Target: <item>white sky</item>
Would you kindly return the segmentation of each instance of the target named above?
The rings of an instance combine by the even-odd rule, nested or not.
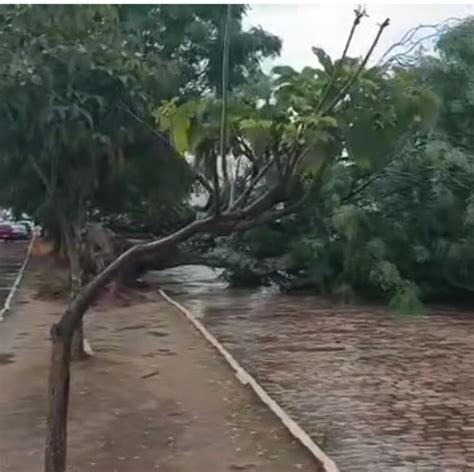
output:
[[[252,6],[246,20],[248,26],[260,26],[283,39],[283,47],[281,57],[265,65],[265,69],[277,64],[286,64],[298,69],[308,65],[316,65],[317,61],[311,50],[312,45],[322,47],[333,58],[340,57],[354,17],[353,10],[356,6],[346,5],[306,5],[282,5],[260,4]],[[386,17],[390,18],[390,25],[385,31],[374,53],[374,58],[379,57],[388,47],[401,38],[406,31],[420,24],[436,24],[453,17],[460,18],[474,14],[474,5],[427,5],[395,5],[365,4],[369,17],[362,20],[352,44],[349,56],[359,56],[365,54],[377,31],[378,26]]]

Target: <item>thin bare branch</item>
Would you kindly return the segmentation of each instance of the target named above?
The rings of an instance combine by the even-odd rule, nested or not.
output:
[[[450,27],[453,22],[456,23],[462,21],[462,19],[454,17],[451,17],[438,24],[422,24],[417,26],[410,29],[403,35],[401,39],[389,47],[385,52],[380,58],[378,62],[379,65],[384,64],[390,59],[389,55],[396,49],[405,46],[411,42],[414,37],[419,32],[424,29],[435,29],[435,34],[431,33],[426,37],[423,40],[442,34],[446,29]],[[397,56],[405,53],[398,53]]]
[[[258,160],[250,146],[245,142],[245,139],[240,136],[237,136],[236,139],[239,144],[241,148],[241,150],[244,156],[251,161],[253,165],[258,165]]]
[[[235,191],[237,183],[239,176],[240,166],[241,160],[241,156],[239,156],[236,162],[236,166],[233,180],[230,184],[230,188],[229,203],[228,209],[231,209],[234,203],[235,197]]]
[[[32,155],[29,155],[28,158],[33,169],[41,181],[49,195],[51,188],[50,183],[48,179],[36,160]]]
[[[377,174],[368,179],[362,184],[358,187],[356,188],[352,188],[348,194],[344,197],[342,199],[343,202],[346,202],[350,200],[357,195],[361,193],[373,183],[377,180],[381,178],[384,174]]]
[[[328,114],[338,103],[344,97],[346,93],[358,78],[365,67],[379,41],[384,29],[389,26],[389,19],[387,18],[380,26],[376,36],[372,44],[363,60],[355,72],[341,88],[332,101],[325,109],[322,113],[322,115]],[[296,158],[291,161],[290,172],[294,172],[305,153],[309,151],[315,143],[314,141],[306,146]],[[329,163],[327,158],[322,164],[325,168]]]
[[[227,118],[228,110],[227,101],[228,89],[229,57],[230,35],[231,9],[232,5],[228,4],[226,8],[226,15],[224,25],[224,36],[222,56],[222,68],[221,95],[222,99],[221,106],[220,132],[219,147],[219,151],[221,162],[222,175],[224,180],[224,187],[228,184],[229,180],[227,166]]]
[[[363,60],[356,71],[351,78],[349,78],[345,85],[343,85],[339,91],[336,96],[326,108],[322,114],[325,115],[333,109],[345,95],[348,90],[354,83],[362,72],[371,56],[375,48],[378,43],[383,32],[385,28],[389,26],[389,19],[387,18],[380,26],[376,36],[372,44]]]
[[[277,127],[273,125],[271,134],[272,136],[272,153],[274,158],[279,179],[281,184],[282,182],[283,184],[285,170],[284,172],[283,164],[279,150],[279,143]]]
[[[195,170],[194,173],[195,178],[208,193],[213,194],[213,189],[211,186],[204,177],[199,172]]]
[[[270,160],[264,167],[262,167],[258,173],[248,186],[229,209],[231,210],[238,207],[240,204],[245,202],[245,200],[250,194],[255,187],[260,181],[268,171],[274,162],[274,160]]]
[[[213,183],[214,205],[214,211],[217,217],[220,213],[221,207],[220,194],[220,190],[218,170],[218,158],[211,149],[212,155],[212,173]]]
[[[339,66],[334,69],[331,79],[324,91],[322,96],[315,110],[318,111],[322,108],[326,101],[338,77],[341,70],[342,70],[344,61],[346,57],[356,29],[365,14],[365,12],[360,9],[354,10],[355,16],[351,29],[344,48],[343,53],[339,62]]]

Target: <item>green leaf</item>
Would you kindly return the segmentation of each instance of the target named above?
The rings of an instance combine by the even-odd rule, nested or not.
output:
[[[383,167],[387,161],[394,149],[398,139],[398,135],[394,129],[389,125],[381,127],[376,124],[373,118],[369,113],[365,113],[364,115],[357,117],[347,131],[347,148],[350,155],[358,164],[362,169],[374,169]]]
[[[160,128],[165,131],[168,131],[173,145],[180,154],[191,151],[191,145],[195,143],[193,136],[193,121],[196,117],[202,111],[203,105],[193,100],[186,102],[183,105],[177,106],[177,99],[175,98],[152,111],[152,115],[159,124]]]
[[[272,70],[273,73],[280,76],[281,77],[287,79],[295,77],[297,73],[292,67],[288,66],[275,66]]]
[[[327,53],[321,48],[316,47],[312,47],[312,52],[317,56],[318,60],[328,74],[332,74],[333,70],[333,64],[331,59]]]
[[[331,116],[324,116],[318,119],[318,123],[322,126],[326,128],[335,128],[338,126],[338,122],[336,118]]]
[[[392,310],[402,315],[423,315],[426,311],[424,306],[419,297],[419,289],[413,282],[404,281],[393,297],[391,298],[389,303]]]
[[[336,231],[342,234],[350,241],[355,240],[358,235],[359,235],[361,226],[361,210],[353,205],[344,205],[338,208],[332,217],[332,222]]]
[[[424,263],[428,261],[430,257],[430,253],[429,252],[425,247],[420,245],[416,245],[413,249],[414,251],[415,259],[417,263]]]
[[[240,121],[239,125],[241,134],[248,140],[256,156],[262,156],[269,144],[271,139],[271,131],[272,121],[263,119],[245,119]]]
[[[367,245],[367,250],[370,255],[376,259],[380,260],[384,258],[386,256],[387,252],[387,247],[383,240],[380,238],[376,237],[376,238],[371,239]]]
[[[383,260],[378,262],[374,268],[371,271],[369,275],[369,279],[377,286],[381,288],[384,292],[391,292],[395,290],[399,287],[401,283],[401,279],[400,274],[396,265],[386,260]]]
[[[320,128],[315,129],[317,130],[306,130],[304,142],[308,144],[304,149],[298,168],[298,170],[304,174],[312,176],[317,176],[319,173],[323,164],[327,162],[332,162],[340,151],[340,143],[333,139],[332,135]],[[319,123],[318,119],[315,120]]]

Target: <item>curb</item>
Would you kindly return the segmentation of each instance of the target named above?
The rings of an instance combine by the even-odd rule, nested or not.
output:
[[[163,298],[185,315],[185,316],[212,346],[220,353],[235,372],[237,377],[243,385],[249,385],[262,402],[276,415],[287,429],[311,454],[323,468],[325,472],[340,472],[334,461],[323,451],[318,446],[309,436],[283,409],[276,401],[272,399],[262,387],[258,383],[236,360],[224,347],[204,326],[191,312],[167,295],[162,289],[157,290]]]
[[[0,312],[0,322],[4,320],[4,316],[9,312],[11,307],[11,303],[22,279],[25,270],[28,264],[36,237],[36,234],[33,234],[23,263],[6,299],[3,307]]]

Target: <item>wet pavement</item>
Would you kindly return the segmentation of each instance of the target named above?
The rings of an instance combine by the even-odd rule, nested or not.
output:
[[[10,243],[5,243],[0,240],[0,310],[3,306],[4,302],[7,297],[21,267],[27,252],[28,246],[28,242],[21,241]]]
[[[283,295],[273,290],[230,290],[215,279],[215,272],[206,269],[186,267],[172,270],[157,276],[161,286],[192,311],[243,365],[336,462],[342,472],[457,472],[474,471],[474,312],[440,309],[423,316],[398,316],[376,307],[334,305],[315,296]]]

